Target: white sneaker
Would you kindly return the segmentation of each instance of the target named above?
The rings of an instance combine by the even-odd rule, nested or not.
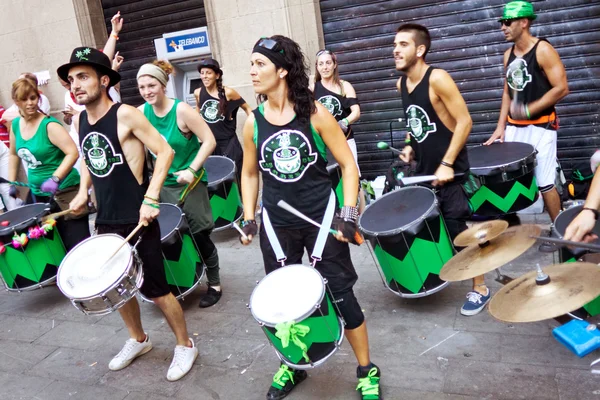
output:
[[[191,369],[195,360],[198,356],[198,350],[193,341],[190,337],[190,342],[192,343],[192,347],[183,346],[177,345],[175,348],[173,360],[169,368],[167,375],[168,381],[177,381],[187,374]]]
[[[149,352],[152,348],[152,344],[149,339],[149,335],[146,334],[146,340],[141,343],[136,340],[131,338],[127,340],[124,346],[118,354],[113,358],[109,364],[109,369],[113,371],[117,371],[122,369],[130,365],[133,360],[138,357]]]

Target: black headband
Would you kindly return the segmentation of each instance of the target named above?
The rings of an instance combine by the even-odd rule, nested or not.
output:
[[[263,55],[266,57],[278,67],[284,68],[284,69],[289,71],[291,69],[292,65],[286,61],[283,53],[272,50],[270,50],[257,44],[253,49],[253,53],[258,53]]]

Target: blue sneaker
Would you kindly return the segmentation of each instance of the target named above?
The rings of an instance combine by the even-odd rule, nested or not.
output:
[[[467,293],[467,299],[460,310],[462,315],[468,316],[472,316],[477,314],[483,310],[485,306],[489,301],[491,296],[490,288],[487,288],[487,294],[483,295],[478,292],[474,291]]]

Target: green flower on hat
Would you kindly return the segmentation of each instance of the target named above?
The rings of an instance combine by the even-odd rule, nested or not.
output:
[[[88,61],[90,60],[86,57],[85,56],[89,55],[91,53],[91,49],[89,48],[87,48],[82,51],[77,51],[75,55],[79,60],[79,61],[83,61],[84,60]]]
[[[537,16],[534,12],[534,9],[532,4],[526,1],[513,1],[506,4],[503,11],[503,14],[499,21],[514,19],[527,18],[533,20],[537,18]]]

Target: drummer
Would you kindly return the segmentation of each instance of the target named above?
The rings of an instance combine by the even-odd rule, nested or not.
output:
[[[600,215],[600,168],[596,170],[596,171],[589,190],[587,198],[581,211],[568,226],[565,232],[564,239],[579,242],[587,242],[589,243],[597,240],[598,236],[592,232]]]
[[[341,210],[341,216],[334,219],[334,229],[338,232],[335,237],[328,235],[321,261],[316,263],[316,269],[326,278],[340,312],[346,323],[345,334],[353,349],[359,365],[357,369],[358,387],[364,399],[379,399],[380,369],[370,361],[366,321],[352,288],[358,277],[352,263],[347,242],[352,241],[357,230],[357,211],[355,201],[358,189],[358,172],[352,154],[336,121],[322,105],[314,100],[309,89],[305,58],[298,44],[286,37],[277,35],[269,38],[262,38],[255,44],[251,57],[251,76],[255,91],[264,102],[249,116],[244,126],[244,162],[242,174],[242,190],[244,209],[243,229],[249,240],[241,239],[246,246],[259,232],[255,219],[255,209],[259,185],[259,170],[263,180],[263,204],[268,213],[275,233],[280,242],[289,264],[301,264],[304,248],[311,253],[319,230],[275,205],[281,198],[312,218],[322,221],[332,191],[330,178],[326,169],[325,151],[328,147],[341,167],[343,178],[346,203]],[[281,399],[287,396],[293,388],[307,377],[306,371],[292,369],[282,363],[267,393],[267,399]],[[260,243],[266,273],[281,267],[262,223],[260,231]],[[282,171],[271,155],[288,147],[296,148],[285,152],[303,152],[295,169],[286,168]]]
[[[514,1],[505,5],[503,14],[500,20],[500,27],[507,41],[513,42],[513,46],[504,53],[504,66],[506,74],[499,120],[496,130],[485,144],[492,144],[495,140],[524,142],[534,146],[537,151],[536,160],[535,177],[551,220],[555,220],[561,210],[561,200],[555,185],[556,173],[558,117],[554,106],[569,93],[565,68],[557,52],[547,40],[534,37],[529,30],[536,17],[532,4],[525,1]]]
[[[416,175],[435,175],[438,179],[432,183],[437,189],[437,196],[442,214],[452,239],[467,228],[466,221],[471,213],[468,199],[461,185],[464,181],[464,175],[460,178],[455,179],[455,173],[469,174],[469,163],[465,145],[472,126],[472,122],[466,105],[454,81],[446,71],[427,65],[425,59],[431,43],[430,33],[426,27],[416,24],[405,24],[398,28],[394,44],[394,56],[396,69],[406,74],[397,81],[397,88],[401,95],[409,132],[409,140],[400,157],[406,164],[416,158],[417,164]],[[491,295],[482,275],[473,279],[473,290],[466,295],[467,299],[461,309],[461,315],[472,316],[483,310]]]
[[[202,166],[216,146],[215,138],[205,122],[187,103],[166,97],[166,86],[173,68],[167,61],[162,60],[142,65],[137,74],[137,79],[139,92],[146,102],[138,108],[173,148],[175,155],[168,174],[160,193],[160,201],[172,204],[177,204],[181,196],[189,187],[193,187],[186,196],[183,208],[193,236],[207,269],[208,291],[200,300],[199,306],[203,308],[216,304],[222,296],[219,272],[219,259],[217,250],[210,237],[214,224],[208,195],[206,171]]]
[[[13,120],[10,135],[10,150],[8,180],[16,181],[20,159],[26,164],[29,186],[37,202],[50,203],[52,213],[68,207],[69,201],[79,192],[80,175],[73,167],[79,156],[77,147],[59,121],[43,113],[39,108],[38,103],[40,95],[36,85],[29,79],[22,78],[13,83],[11,92],[12,98],[18,108],[20,116]],[[57,220],[57,229],[68,252],[80,242],[91,236],[87,212],[86,214],[75,218],[64,217]],[[10,196],[14,198],[18,197],[18,188],[11,184],[9,191]]]
[[[158,197],[173,158],[173,150],[140,112],[131,106],[112,102],[107,93],[108,89],[120,81],[120,74],[112,69],[110,59],[98,50],[87,47],[80,47],[73,50],[70,62],[58,68],[58,76],[69,83],[78,103],[86,106],[86,110],[77,115],[73,119],[79,138],[85,163],[81,168],[81,186],[78,194],[69,205],[72,210],[79,211],[87,204],[88,190],[93,183],[96,194],[98,211],[95,225],[99,234],[114,233],[126,237],[141,223],[146,227],[132,238],[132,246],[141,237],[137,249],[142,265],[144,279],[140,291],[160,308],[176,337],[174,356],[166,377],[170,381],[178,380],[188,373],[198,355],[198,350],[188,334],[182,309],[167,284],[161,249],[161,234],[157,218],[160,211]],[[109,369],[115,371],[125,368],[136,358],[151,351],[152,344],[142,325],[138,300],[134,297],[119,310],[130,336],[122,349],[109,363]],[[154,173],[150,181],[145,161],[145,148],[149,149],[157,156]]]
[[[201,61],[197,68],[200,74],[202,86],[194,91],[198,111],[211,130],[217,142],[217,146],[214,152],[215,155],[223,155],[233,160],[236,166],[236,176],[239,182],[242,167],[243,151],[236,133],[237,121],[237,114],[240,106],[248,116],[253,111],[237,91],[229,87],[223,85],[223,72],[218,62],[212,58],[208,58]]]

